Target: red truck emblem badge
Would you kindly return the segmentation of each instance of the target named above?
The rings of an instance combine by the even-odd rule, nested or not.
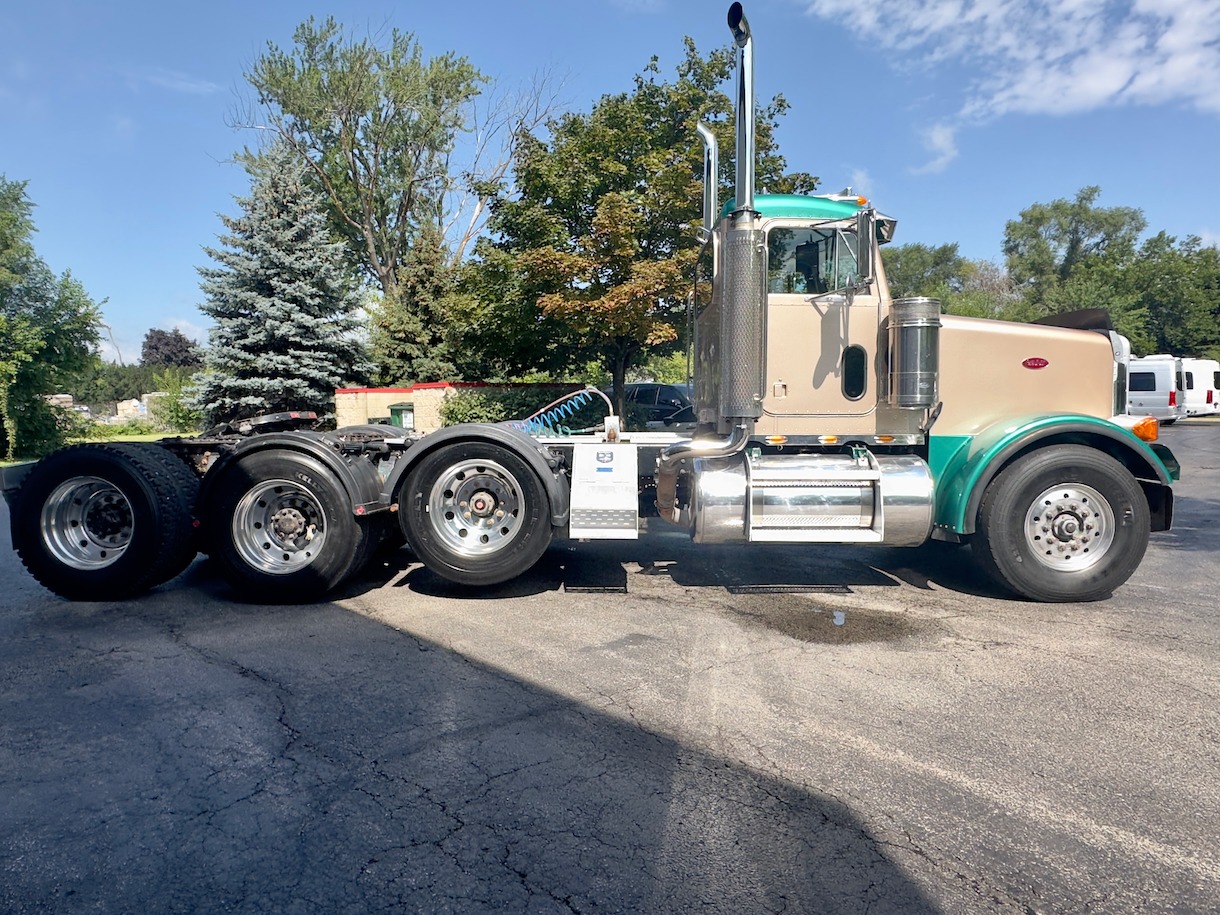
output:
[[[1023,366],[1029,369],[1041,369],[1046,367],[1049,363],[1047,359],[1040,357],[1031,357],[1026,359],[1022,363]]]

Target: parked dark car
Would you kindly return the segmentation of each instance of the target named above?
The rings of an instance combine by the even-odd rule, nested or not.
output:
[[[690,386],[683,384],[670,384],[651,382],[626,383],[624,390],[627,410],[642,419],[648,428],[664,428],[693,423],[694,416]]]

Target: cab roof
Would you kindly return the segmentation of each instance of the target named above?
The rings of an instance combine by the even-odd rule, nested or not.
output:
[[[780,218],[821,219],[838,219],[853,217],[862,207],[859,201],[864,198],[853,197],[846,199],[839,195],[829,196],[813,196],[790,194],[760,194],[755,197],[755,208],[763,217]],[[735,197],[726,203],[721,212],[722,217],[732,213],[736,206]]]
[[[868,199],[845,192],[838,194],[821,196],[788,194],[760,194],[755,197],[755,209],[762,217],[814,220],[834,220],[852,218],[868,204]],[[885,242],[892,240],[896,219],[877,213],[880,241]],[[726,202],[720,214],[722,218],[732,213],[736,207],[735,198]]]

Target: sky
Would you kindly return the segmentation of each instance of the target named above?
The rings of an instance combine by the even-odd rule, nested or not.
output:
[[[455,51],[508,92],[546,74],[565,110],[587,112],[602,95],[625,92],[654,55],[669,80],[689,35],[703,54],[728,43],[725,0],[463,0],[461,4],[351,0],[187,0],[181,4],[140,0],[0,0],[0,176],[26,183],[36,225],[35,250],[57,274],[69,270],[101,306],[108,330],[103,357],[136,363],[147,330],[176,328],[206,343],[197,268],[212,263],[205,252],[224,230],[219,214],[236,215],[250,180],[232,154],[257,143],[258,109],[243,75],[270,43],[289,50],[295,27],[308,17],[333,17],[359,38],[399,29],[414,34],[427,57]],[[744,10],[754,33],[758,100],[782,93],[791,106],[777,137],[789,169],[821,176],[821,193],[851,186],[899,223],[895,243],[957,244],[963,256],[1000,263],[1005,224],[1033,204],[1074,197],[1083,186],[1101,186],[1097,205],[1139,208],[1154,232],[1220,244],[1220,0],[746,0]]]

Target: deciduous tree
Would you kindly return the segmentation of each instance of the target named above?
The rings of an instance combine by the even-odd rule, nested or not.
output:
[[[324,194],[333,229],[348,242],[351,255],[389,300],[396,295],[400,272],[421,225],[435,225],[442,217],[445,195],[454,183],[448,167],[458,134],[467,127],[468,103],[478,92],[485,78],[464,58],[449,52],[427,60],[413,34],[393,30],[385,48],[372,38],[358,40],[347,36],[332,17],[320,23],[311,18],[297,28],[292,49],[284,50],[271,43],[246,74],[279,137],[307,164],[312,181]]]
[[[163,367],[167,366],[190,367],[199,367],[202,363],[202,357],[198,345],[176,328],[167,331],[162,329],[152,328],[146,334],[143,341],[141,355],[141,364],[145,366]]]
[[[1006,224],[1003,248],[1009,274],[1024,291],[1026,301],[1044,314],[1070,310],[1075,306],[1061,295],[1062,288],[1077,273],[1103,263],[1114,266],[1127,263],[1134,256],[1139,236],[1146,226],[1144,215],[1137,209],[1126,207],[1098,208],[1096,201],[1101,192],[1098,186],[1080,189],[1074,200],[1058,199],[1048,204],[1036,203],[1021,212],[1019,219]]]
[[[733,150],[731,100],[717,87],[731,76],[733,54],[723,49],[702,58],[689,38],[674,81],[662,81],[655,57],[636,79],[632,91],[602,97],[588,114],[572,113],[550,120],[546,137],[529,137],[518,146],[513,185],[503,187],[493,202],[490,228],[497,238],[477,245],[475,270],[497,281],[473,280],[465,287],[471,294],[463,326],[463,349],[493,355],[501,371],[572,370],[600,357],[620,392],[628,369],[639,364],[650,349],[675,342],[697,242],[693,229],[701,207],[702,152],[695,125],[702,119],[718,135],[722,151]],[[773,128],[788,106],[780,95],[758,112],[758,183],[774,191],[799,191],[813,188],[818,180],[804,173],[784,175],[784,160],[774,151]],[[732,173],[731,153],[724,157],[724,176]]]
[[[35,230],[24,182],[10,182],[0,174],[0,424],[5,446],[0,452],[10,457],[18,454],[37,456],[62,444],[62,426],[54,410],[42,396],[62,390],[75,373],[89,363],[98,340],[99,310],[76,279],[66,272],[57,278],[36,254],[31,238]]]

